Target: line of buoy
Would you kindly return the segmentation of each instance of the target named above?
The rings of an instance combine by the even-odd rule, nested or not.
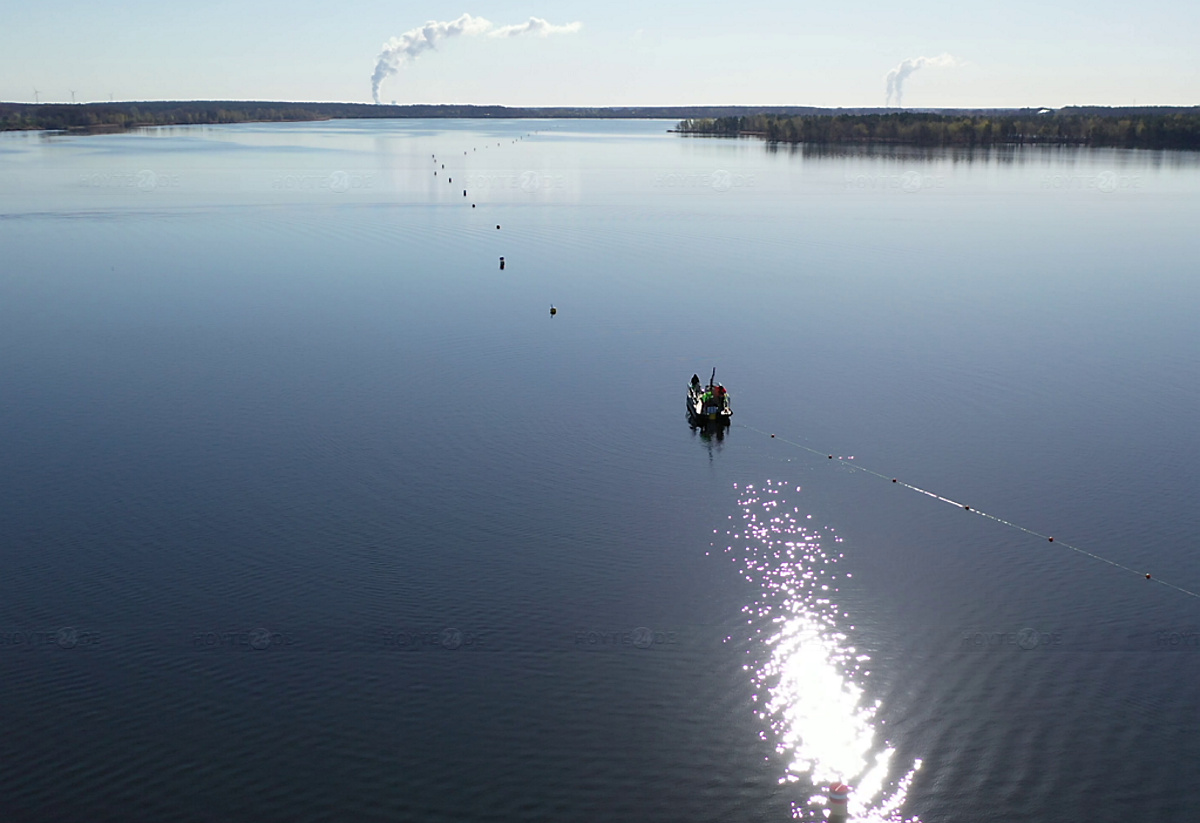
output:
[[[506,260],[504,256],[499,257],[499,270],[506,270]],[[557,308],[552,304],[550,307],[550,315],[554,317],[557,313]],[[437,159],[436,154],[430,154],[433,161],[437,164]],[[465,199],[468,195],[468,190],[464,189],[462,194]],[[452,184],[453,178],[448,176],[447,180],[448,184]],[[501,230],[501,225],[496,223],[495,230]],[[441,162],[440,168],[445,171],[445,164]],[[472,203],[470,208],[475,209],[478,204]],[[464,156],[469,153],[465,150],[463,151]],[[474,147],[470,150],[475,151],[478,149]],[[435,170],[433,175],[437,176],[437,171]],[[497,146],[503,145],[498,141]],[[516,143],[517,139],[511,142]],[[483,147],[488,149],[488,146]]]
[[[886,480],[939,501],[956,507],[1030,535],[1040,538],[1090,558],[1161,584],[1186,595],[1200,599],[1200,593],[1187,589],[1118,562],[1036,531],[925,489],[869,469],[854,461],[853,457],[848,459],[839,457],[838,462],[881,479]],[[818,456],[823,453],[804,445],[775,435],[745,424],[737,424],[742,428],[773,438]],[[833,454],[827,454],[827,459],[834,460]]]

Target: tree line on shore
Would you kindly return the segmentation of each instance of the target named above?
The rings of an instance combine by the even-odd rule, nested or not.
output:
[[[429,118],[604,118],[670,119],[731,116],[762,113],[785,114],[805,114],[823,111],[812,107],[675,106],[643,107],[557,107],[523,108],[481,105],[385,105],[354,103],[243,101],[144,101],[136,102],[69,104],[0,103],[0,130],[114,131],[138,127],[284,121],[311,121],[332,119]]]
[[[326,118],[301,106],[276,105],[178,104],[137,103],[133,104],[45,104],[39,105],[17,104],[0,104],[0,130],[17,130],[102,131],[152,126],[238,123],[257,121],[306,121]]]
[[[677,125],[678,133],[717,136],[757,136],[771,142],[829,144],[860,143],[893,143],[923,146],[989,146],[1005,144],[1050,144],[1131,148],[1200,150],[1200,108],[1136,110],[1081,108],[1041,112],[1032,110],[1010,114],[952,114],[900,112],[878,114],[781,116],[769,114],[729,117],[684,119]]]
[[[1126,108],[1080,107],[1051,110],[962,110],[931,112],[785,107],[696,106],[688,107],[567,107],[521,108],[469,105],[381,105],[354,103],[305,103],[233,101],[146,101],[134,103],[44,104],[0,103],[0,130],[118,131],[136,127],[284,121],[288,122],[351,118],[682,118],[676,129],[685,134],[716,136],[757,136],[776,143],[840,144],[853,143],[890,143],[934,147],[1043,143],[1105,147],[1200,150],[1200,107],[1182,108],[1158,107]]]

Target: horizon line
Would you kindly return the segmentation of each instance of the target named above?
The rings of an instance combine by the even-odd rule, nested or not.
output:
[[[189,104],[235,103],[240,104],[334,105],[359,106],[366,108],[479,108],[536,110],[573,109],[609,110],[692,109],[809,109],[835,111],[848,109],[887,112],[922,112],[946,110],[957,111],[1014,111],[1047,109],[1053,111],[1069,108],[1145,109],[1158,108],[1200,108],[1200,104],[1169,104],[1151,103],[1118,105],[1090,103],[1075,103],[1055,106],[1045,105],[950,105],[930,106],[842,105],[819,105],[800,103],[672,103],[650,104],[560,104],[528,105],[497,103],[376,103],[372,101],[362,101],[213,98],[163,99],[120,100],[75,102],[56,101],[50,102],[0,101],[0,105],[27,106],[101,106],[168,103]]]

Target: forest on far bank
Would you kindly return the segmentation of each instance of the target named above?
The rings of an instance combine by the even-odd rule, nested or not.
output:
[[[758,114],[811,114],[829,110],[798,106],[750,107],[738,106],[569,107],[510,107],[495,105],[388,105],[352,103],[255,101],[142,101],[98,103],[24,103],[0,102],[0,130],[41,130],[86,132],[108,132],[155,126],[225,124],[252,122],[289,122],[337,119],[398,119],[423,118],[501,119],[527,118],[650,119],[710,118]],[[869,110],[847,109],[837,111],[854,112]]]
[[[158,126],[309,121],[352,118],[387,119],[428,118],[501,119],[525,118],[650,119],[679,120],[676,131],[697,136],[752,136],[779,143],[843,144],[848,143],[892,143],[925,146],[987,146],[1007,144],[1047,144],[1156,149],[1200,149],[1200,107],[1163,107],[953,110],[824,109],[811,107],[681,106],[635,107],[550,107],[532,108],[468,105],[393,105],[251,101],[150,101],[131,103],[0,103],[0,130],[41,130],[90,133]]]
[[[756,136],[771,142],[829,144],[860,143],[892,143],[922,146],[985,146],[1016,144],[1052,144],[1103,147],[1200,150],[1200,108],[1135,110],[1092,108],[1070,108],[1066,109],[1004,113],[963,113],[891,112],[887,113],[783,116],[768,114],[728,117],[685,119],[676,126],[679,133],[708,136]]]

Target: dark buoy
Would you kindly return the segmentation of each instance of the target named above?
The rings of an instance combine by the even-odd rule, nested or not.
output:
[[[970,506],[969,505],[965,505],[963,506],[964,510],[970,510]]]
[[[833,459],[833,455],[828,455],[828,459]]]
[[[472,204],[471,206],[472,208],[476,208],[476,204]]]
[[[1151,579],[1151,574],[1149,573],[1148,572],[1145,576],[1146,579],[1149,580]]]
[[[444,169],[444,164],[441,164],[441,168]]]
[[[550,311],[550,315],[552,316],[556,315],[557,311],[556,307],[552,305],[551,304]]]
[[[499,259],[499,266],[500,270],[504,270],[505,268],[505,259],[502,255]]]
[[[467,195],[467,191],[465,190],[463,190],[463,196],[466,197]]]
[[[1050,542],[1054,542],[1054,537],[1052,536],[1048,538],[1049,543]]]
[[[496,226],[497,231],[498,230],[502,227],[498,224]]]
[[[776,436],[775,434],[771,434],[770,436],[771,438],[775,438]]]
[[[896,483],[898,479],[894,478],[892,480],[893,483]]]
[[[448,182],[451,183],[452,183],[452,178],[448,178]]]

